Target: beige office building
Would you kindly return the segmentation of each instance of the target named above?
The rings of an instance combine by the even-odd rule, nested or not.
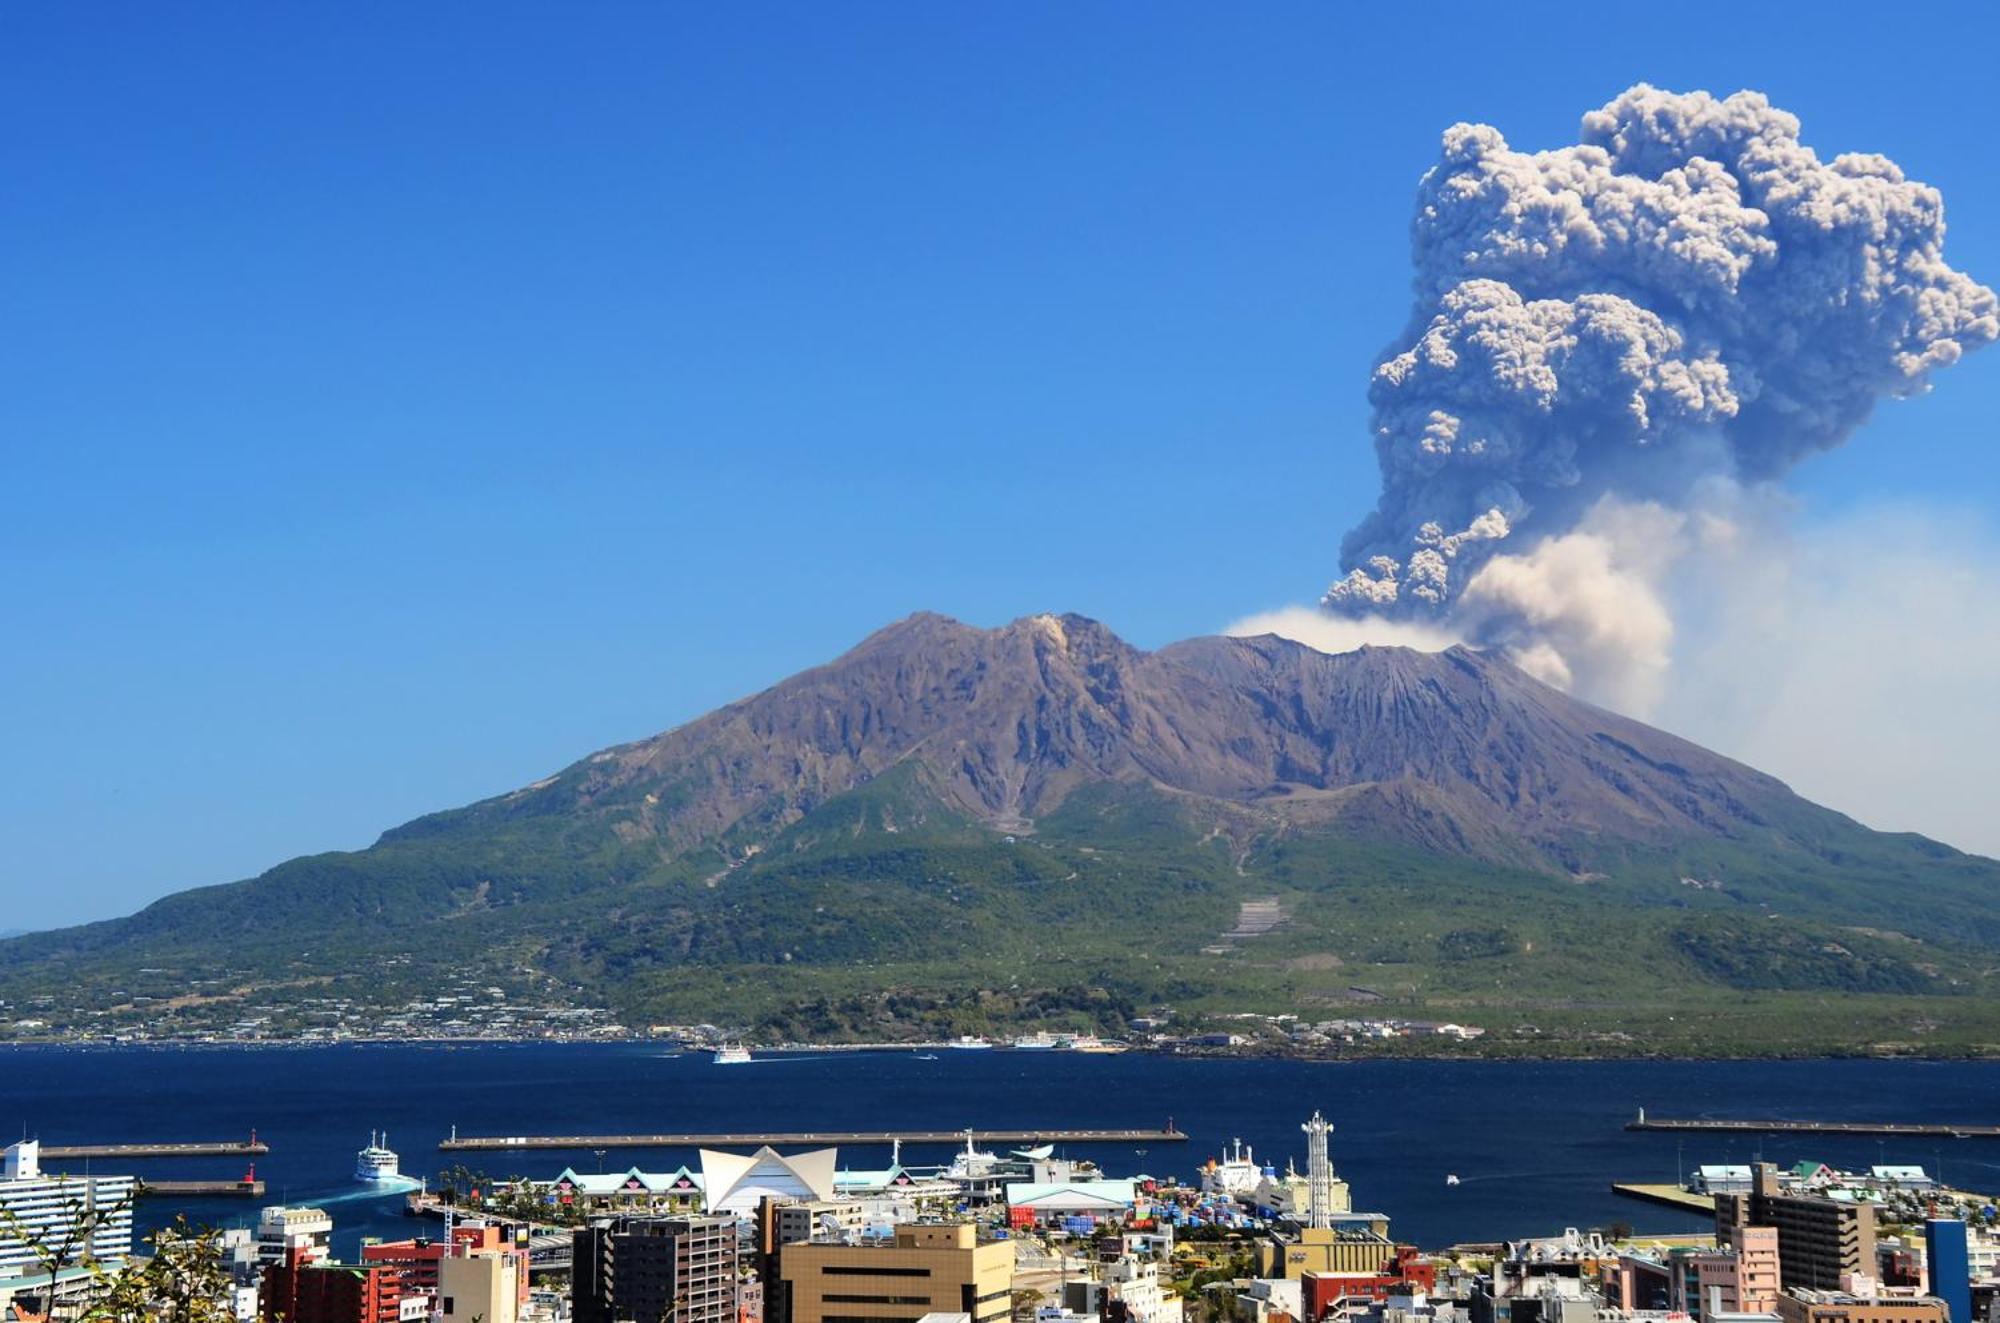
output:
[[[1378,1215],[1366,1214],[1345,1216],[1339,1228],[1302,1228],[1294,1238],[1268,1237],[1254,1246],[1260,1278],[1298,1280],[1309,1272],[1351,1275],[1370,1275],[1383,1272],[1395,1256],[1395,1243],[1387,1236],[1388,1220]]]
[[[438,1311],[448,1323],[517,1323],[521,1299],[526,1293],[522,1279],[527,1270],[526,1254],[481,1253],[468,1256],[442,1258],[438,1265]]]
[[[974,1226],[965,1224],[908,1224],[896,1227],[893,1240],[864,1243],[794,1243],[780,1250],[779,1281],[787,1323],[916,1323],[929,1313],[970,1314],[971,1323],[1002,1323],[1010,1317],[1014,1248],[1010,1241],[978,1243]]]

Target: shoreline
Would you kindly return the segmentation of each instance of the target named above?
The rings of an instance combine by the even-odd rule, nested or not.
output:
[[[1638,1050],[1626,1052],[1544,1052],[1393,1051],[1316,1054],[1251,1048],[1188,1048],[1136,1046],[1112,1053],[1022,1050],[997,1045],[978,1055],[1020,1055],[1035,1059],[1143,1057],[1151,1060],[1226,1061],[1289,1061],[1304,1064],[1345,1065],[1381,1062],[1443,1062],[1504,1064],[1652,1062],[1660,1063],[1890,1061],[1918,1064],[1968,1064],[2000,1061],[2000,1052],[1926,1053],[1814,1047],[1791,1051],[1775,1048],[1734,1053],[1688,1053]],[[409,1048],[462,1049],[659,1047],[663,1056],[703,1056],[712,1049],[679,1046],[667,1040],[647,1037],[397,1037],[340,1039],[157,1040],[116,1042],[88,1038],[0,1040],[0,1050],[118,1052]],[[933,1052],[949,1049],[949,1043],[805,1043],[752,1049],[765,1057]]]

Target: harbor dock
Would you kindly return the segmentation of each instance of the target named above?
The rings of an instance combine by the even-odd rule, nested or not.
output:
[[[533,1149],[724,1148],[788,1144],[847,1145],[907,1143],[959,1143],[968,1139],[968,1130],[915,1130],[887,1131],[819,1131],[479,1137],[452,1136],[438,1144],[442,1151],[483,1151]],[[1189,1136],[1171,1126],[1160,1129],[1063,1129],[1009,1130],[971,1129],[972,1141],[1005,1144],[1065,1143],[1143,1143],[1184,1142]]]
[[[264,1196],[266,1188],[264,1180],[253,1178],[237,1180],[210,1181],[206,1180],[141,1180],[134,1189],[138,1197],[222,1197],[233,1196],[259,1198]]]
[[[1757,1133],[1795,1132],[1819,1134],[1959,1138],[2000,1138],[2000,1125],[1968,1123],[1929,1123],[1761,1119],[1651,1118],[1641,1109],[1636,1119],[1625,1125],[1627,1131],[1659,1131]]]
[[[1715,1212],[1713,1196],[1694,1193],[1672,1184],[1613,1182],[1610,1188],[1616,1194],[1707,1216]]]
[[[43,1159],[119,1159],[205,1157],[252,1157],[268,1154],[269,1146],[256,1138],[254,1132],[248,1141],[211,1141],[144,1143],[86,1144],[71,1145],[44,1144],[39,1147]]]

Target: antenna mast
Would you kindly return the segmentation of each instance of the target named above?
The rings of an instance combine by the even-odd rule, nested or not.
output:
[[[1308,1136],[1308,1154],[1309,1226],[1315,1229],[1329,1229],[1331,1225],[1332,1177],[1328,1149],[1328,1135],[1333,1128],[1316,1109],[1311,1119],[1300,1128]]]

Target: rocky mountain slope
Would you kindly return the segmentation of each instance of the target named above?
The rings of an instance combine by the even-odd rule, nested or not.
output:
[[[1567,698],[1498,659],[1460,648],[1436,655],[1385,647],[1329,656],[1279,638],[1198,638],[1149,653],[1131,647],[1098,623],[1076,616],[1034,616],[992,631],[922,614],[881,630],[843,657],[671,732],[596,754],[550,779],[491,801],[410,823],[384,840],[462,833],[538,816],[603,820],[625,841],[654,841],[663,857],[723,840],[746,822],[780,828],[895,767],[913,767],[942,804],[998,831],[1024,832],[1081,786],[1104,782],[1139,784],[1315,823],[1354,819],[1427,846],[1458,846],[1470,854],[1561,862],[1594,837],[1653,843],[1690,835],[1748,835],[1773,829],[1775,807],[1793,799],[1782,783],[1677,738]]]

